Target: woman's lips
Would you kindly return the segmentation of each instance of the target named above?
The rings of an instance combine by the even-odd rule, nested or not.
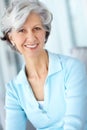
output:
[[[33,49],[37,47],[39,45],[37,44],[26,44],[25,46],[28,48]]]

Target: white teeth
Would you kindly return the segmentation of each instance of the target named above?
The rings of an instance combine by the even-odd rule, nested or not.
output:
[[[27,44],[26,47],[30,48],[34,48],[38,45],[37,44],[33,44],[31,45]]]

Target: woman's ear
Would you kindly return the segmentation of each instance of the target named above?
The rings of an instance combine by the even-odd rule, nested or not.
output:
[[[13,38],[11,33],[12,32],[8,33],[8,37],[13,46],[14,46],[14,43]]]

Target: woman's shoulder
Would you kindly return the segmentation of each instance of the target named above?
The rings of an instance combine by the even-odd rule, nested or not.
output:
[[[49,52],[51,56],[50,56],[52,60],[56,59],[56,61],[60,62],[61,66],[65,69],[65,68],[69,70],[69,69],[76,68],[81,69],[82,68],[86,69],[85,64],[80,60],[76,58],[72,57],[68,55],[61,54],[52,52]]]
[[[23,84],[25,82],[26,78],[25,70],[25,66],[23,66],[17,75],[7,83],[6,82],[6,86],[5,84],[6,89],[11,88],[17,89],[16,88],[21,85],[21,82]]]
[[[81,63],[83,62],[78,59],[74,57],[72,57],[68,55],[57,53],[52,52],[48,52],[51,57],[52,58],[56,57],[57,58],[61,61],[60,62],[66,63],[70,62],[70,63],[74,62],[75,63]]]

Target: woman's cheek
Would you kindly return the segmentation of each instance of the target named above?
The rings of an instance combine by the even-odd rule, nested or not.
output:
[[[15,40],[16,43],[18,44],[22,44],[23,43],[25,39],[23,37],[19,37],[17,36]]]
[[[42,42],[46,41],[45,40],[45,35],[46,34],[42,33],[40,35],[39,33],[39,38],[41,41]]]

